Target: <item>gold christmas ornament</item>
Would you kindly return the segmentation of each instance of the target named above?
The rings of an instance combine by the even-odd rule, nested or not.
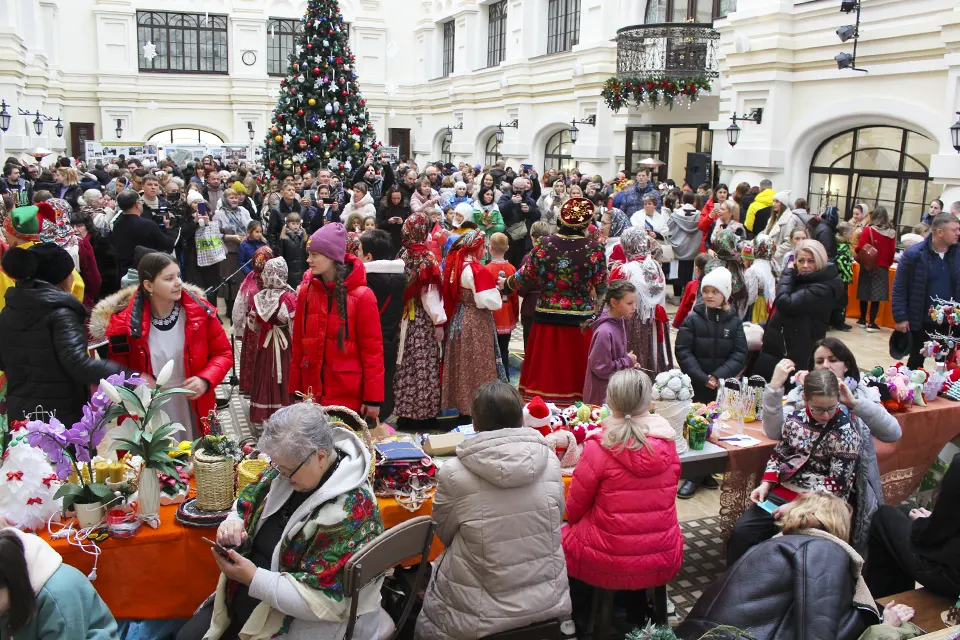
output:
[[[330,157],[330,153],[329,152],[325,152],[324,154],[325,158],[329,158]]]
[[[308,101],[308,105],[311,106],[311,107],[316,105],[316,100],[312,98],[311,97]]]
[[[286,167],[290,167],[292,164],[292,163],[291,159],[288,158],[283,161],[283,165]]]
[[[277,143],[281,143],[283,139],[282,136],[278,135],[274,138]]]
[[[355,142],[353,146],[354,146],[355,149],[359,149],[360,148],[360,144],[359,142]]]

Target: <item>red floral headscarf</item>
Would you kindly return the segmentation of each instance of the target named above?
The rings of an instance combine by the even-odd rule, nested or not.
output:
[[[460,297],[460,276],[468,257],[472,257],[475,263],[479,263],[483,256],[485,248],[485,235],[483,231],[475,230],[470,230],[455,241],[446,259],[446,269],[444,273],[444,287],[443,294],[445,310],[448,318],[452,318]]]
[[[438,261],[433,253],[427,246],[430,228],[430,221],[427,215],[422,212],[416,212],[408,217],[403,225],[402,234],[404,269],[406,283],[404,293],[404,304],[420,296],[421,292],[431,286],[435,286],[439,292],[442,286],[442,279]]]

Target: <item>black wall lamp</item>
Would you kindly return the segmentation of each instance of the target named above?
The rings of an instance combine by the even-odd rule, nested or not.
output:
[[[866,73],[869,71],[856,67],[856,59],[859,33],[861,5],[860,0],[842,0],[840,10],[844,13],[850,13],[856,10],[856,21],[855,25],[846,25],[839,28],[836,32],[841,42],[846,42],[853,39],[854,43],[853,54],[844,52],[837,55],[835,59],[840,70],[849,69]]]
[[[950,129],[952,141],[953,148],[960,154],[960,117],[958,120]],[[957,112],[957,115],[960,116],[960,112]]]
[[[116,129],[115,131],[118,139],[122,138],[123,131],[122,120],[117,118],[116,123]]]
[[[577,142],[579,135],[579,130],[576,125],[579,124],[583,124],[596,127],[596,115],[592,115],[582,120],[573,119],[572,125],[569,131],[571,142],[575,144]]]
[[[739,121],[748,121],[760,124],[762,121],[763,108],[756,108],[748,114],[739,118],[735,112],[731,119],[732,123],[727,130],[728,143],[733,147],[737,145],[740,136],[741,130],[737,123]]]
[[[464,123],[460,122],[457,126],[447,126],[445,134],[445,140],[448,144],[453,140],[453,130],[462,130],[464,127]]]
[[[504,128],[517,128],[518,130],[519,123],[518,119],[515,119],[511,122],[506,124],[498,123],[498,127],[495,133],[497,142],[498,144],[502,143],[505,135]]]

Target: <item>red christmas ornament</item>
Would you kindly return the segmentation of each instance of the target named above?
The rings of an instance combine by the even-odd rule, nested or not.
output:
[[[360,130],[357,126],[353,126],[352,128],[351,126],[351,133],[355,134],[359,134]]]
[[[338,111],[338,115],[344,115],[344,113],[342,109]]]
[[[345,90],[343,91],[342,92],[342,96],[346,97],[348,94],[349,93]]]
[[[277,166],[276,165],[276,162],[273,160],[270,161],[270,166],[273,167]]]
[[[335,62],[338,64],[342,64],[343,62],[343,61],[342,57],[338,56],[337,55]]]
[[[291,86],[290,89],[289,88],[291,94],[295,94],[296,92],[296,87]]]
[[[301,149],[305,149],[307,146],[307,141],[303,139],[301,139],[298,144]]]
[[[303,117],[304,113],[304,112],[301,108],[297,113],[298,117]]]
[[[334,30],[333,29],[329,29],[328,31],[328,35],[332,35],[334,34]]]
[[[301,173],[303,173],[307,171],[308,170],[308,166],[305,164],[301,166]]]
[[[319,76],[320,75],[320,71],[319,67],[314,67],[313,72],[313,73],[315,76]]]
[[[282,121],[284,117],[284,114],[280,113],[282,114],[278,114],[277,119]]]
[[[316,134],[314,134],[311,139],[314,143],[318,143],[320,140],[320,136]]]
[[[329,147],[331,150],[335,148],[335,144],[331,143],[330,142]]]
[[[329,122],[329,126],[332,128],[336,127],[336,123],[335,120],[331,119]]]
[[[359,102],[360,105],[363,106],[365,105],[365,100],[363,99],[362,98]]]
[[[271,130],[271,133],[275,135],[278,133],[278,129],[275,127],[274,126]]]
[[[312,43],[308,43],[307,45],[307,49],[310,50],[312,50]]]

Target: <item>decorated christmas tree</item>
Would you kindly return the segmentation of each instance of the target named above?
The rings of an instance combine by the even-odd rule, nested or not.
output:
[[[309,0],[288,66],[285,78],[281,82],[279,96],[266,142],[268,157],[267,166],[272,177],[287,172],[328,169],[341,176],[353,171],[362,164],[368,151],[377,151],[380,147],[359,89],[354,56],[349,49],[348,34],[337,0]]]

